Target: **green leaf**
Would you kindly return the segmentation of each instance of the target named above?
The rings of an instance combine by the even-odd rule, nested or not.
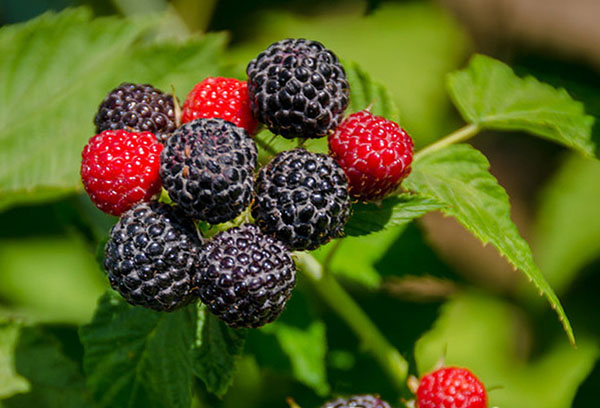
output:
[[[369,108],[374,115],[383,116],[398,123],[399,117],[398,109],[387,90],[383,85],[374,81],[357,63],[351,62],[343,62],[349,84],[351,89],[350,108],[350,112],[357,112]]]
[[[418,341],[415,347],[415,357],[418,373],[422,375],[433,369],[438,361],[444,356],[446,365],[467,367],[479,377],[487,388],[496,388],[488,393],[490,407],[532,408],[570,408],[578,388],[592,370],[599,355],[597,340],[582,335],[575,350],[564,341],[548,338],[548,333],[543,330],[542,338],[534,338],[534,344],[544,343],[544,347],[537,347],[533,357],[525,340],[534,337],[529,319],[523,319],[523,311],[508,302],[478,293],[465,291],[455,296],[444,305],[433,328]]]
[[[30,390],[30,385],[27,379],[18,374],[15,367],[15,350],[20,328],[19,324],[12,322],[2,322],[0,325],[0,399],[6,398],[18,393],[26,392]]]
[[[380,203],[358,203],[353,206],[353,215],[343,229],[348,236],[358,236],[365,235],[385,229],[403,225],[429,212],[441,209],[444,205],[433,199],[413,194],[402,194],[390,197],[384,200]]]
[[[0,95],[0,119],[3,125],[0,131],[0,209],[19,203],[49,200],[80,189],[79,171],[81,150],[95,130],[92,121],[99,102],[109,90],[126,81],[151,83],[169,93],[173,84],[180,96],[185,96],[193,84],[209,74],[218,74],[217,57],[223,45],[224,36],[214,35],[192,39],[182,44],[167,44],[147,43],[151,30],[157,19],[146,16],[142,19],[109,17],[93,19],[88,9],[71,9],[58,14],[48,13],[24,24],[3,27],[0,31]]]
[[[81,328],[80,337],[85,349],[84,358],[84,369],[87,376],[88,386],[100,407],[155,407],[190,408],[193,375],[190,351],[194,341],[194,331],[195,317],[193,311],[193,306],[170,313],[160,313],[139,307],[134,307],[125,302],[117,293],[110,291],[101,299],[95,316],[91,323]]]
[[[40,408],[92,408],[93,404],[85,384],[85,380],[78,365],[64,355],[60,343],[52,336],[37,328],[23,327],[20,332],[15,351],[15,364],[17,372],[28,380],[31,385],[31,389],[28,393],[16,395],[6,400],[2,401],[3,407],[12,408],[33,407]]]
[[[223,396],[231,384],[235,373],[236,364],[244,349],[246,334],[246,330],[232,329],[208,311],[204,305],[198,304],[197,309],[197,324],[196,335],[192,353],[193,363],[193,373],[204,382],[208,391],[219,396]]]
[[[443,211],[447,214],[453,216],[485,244],[490,243],[516,268],[520,269],[548,300],[557,313],[570,340],[574,343],[574,336],[569,322],[559,300],[535,263],[529,245],[520,235],[518,230],[510,218],[510,207],[508,195],[489,172],[489,163],[483,154],[466,144],[458,144],[429,154],[414,162],[412,174],[404,181],[406,187],[443,203],[447,206]]]
[[[465,120],[485,129],[525,131],[568,146],[586,155],[593,155],[594,145],[591,141],[591,132],[594,118],[585,114],[583,104],[572,99],[564,89],[556,89],[532,77],[518,78],[510,67],[499,61],[482,55],[474,55],[467,68],[450,74],[447,83],[450,95]]]
[[[600,162],[572,155],[545,189],[540,200],[541,206],[536,217],[535,230],[535,253],[541,268],[551,284],[558,292],[564,291],[575,278],[578,272],[589,263],[599,258],[600,254],[600,218],[597,213],[600,205]]]
[[[84,242],[75,233],[70,236],[57,235],[48,237],[39,236],[34,238],[18,239],[0,239],[0,296],[11,304],[21,313],[36,321],[71,323],[79,324],[89,321],[93,313],[97,300],[106,289],[107,281],[100,270],[94,256]],[[24,271],[35,271],[35,279],[29,274]]]
[[[329,386],[327,382],[327,377],[325,361],[327,346],[325,327],[324,323],[320,321],[314,321],[306,328],[302,328],[290,325],[282,322],[277,321],[264,327],[262,331],[266,333],[272,334],[276,337],[279,344],[290,360],[294,377],[306,385],[312,388],[318,394],[323,396],[329,394]]]
[[[244,75],[247,63],[272,42],[287,38],[306,38],[318,40],[334,52],[344,61],[358,61],[363,69],[387,87],[400,110],[402,125],[410,133],[419,136],[415,141],[417,145],[423,145],[441,134],[445,134],[454,127],[455,119],[444,88],[444,75],[462,65],[471,48],[470,41],[464,30],[448,12],[433,2],[425,1],[388,1],[372,14],[365,15],[364,7],[347,7],[341,12],[305,14],[297,14],[275,9],[263,10],[253,18],[253,35],[241,38],[229,49],[226,57],[237,65],[236,75]],[[373,101],[369,100],[363,105],[355,108],[363,109]],[[347,71],[351,71],[351,66],[344,65]],[[351,88],[351,100],[355,91]]]
[[[329,269],[336,275],[340,277],[370,288],[375,289],[379,287],[382,279],[377,269],[376,264],[404,231],[404,227],[400,226],[396,228],[385,229],[372,234],[361,236],[350,236],[339,240],[335,240],[313,251],[313,255],[321,262],[329,261]],[[327,255],[335,246],[339,246],[331,258]]]

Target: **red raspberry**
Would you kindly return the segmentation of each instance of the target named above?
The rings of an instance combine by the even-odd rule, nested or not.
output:
[[[467,369],[452,367],[446,367],[437,370],[423,377],[420,382],[417,392],[417,408],[487,408],[487,397],[485,387],[477,377]]]
[[[231,122],[240,127],[244,128],[251,135],[255,132],[258,123],[252,116],[248,94],[247,82],[238,80],[233,78],[213,77],[208,77],[201,82],[195,85],[194,89],[189,93],[183,105],[182,118],[182,122],[185,123],[198,118],[220,118]]]
[[[329,147],[330,153],[344,170],[349,180],[350,192],[353,197],[362,200],[378,200],[394,190],[410,172],[413,153],[413,142],[410,136],[397,124],[382,117],[376,116],[365,110],[350,115],[345,121],[341,123],[333,134],[329,136]]]
[[[130,132],[123,130],[108,130],[92,137],[82,151],[81,175],[83,184],[91,199],[98,208],[107,213],[118,216],[140,201],[148,201],[161,190],[161,183],[159,174],[160,164],[160,156],[163,146],[151,132]]]

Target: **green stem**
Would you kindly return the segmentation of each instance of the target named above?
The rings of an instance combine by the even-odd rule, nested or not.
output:
[[[310,279],[314,287],[323,300],[348,324],[360,340],[363,348],[372,355],[386,371],[398,389],[403,389],[406,385],[406,380],[408,372],[408,363],[400,353],[391,345],[378,328],[360,307],[335,279],[332,275],[326,272],[318,261],[311,255],[305,252],[296,252],[297,264],[304,272],[306,277]]]
[[[469,124],[453,132],[441,139],[419,151],[413,156],[415,161],[424,156],[431,153],[453,144],[457,143],[462,142],[474,136],[478,133],[480,129],[478,125],[474,124]]]

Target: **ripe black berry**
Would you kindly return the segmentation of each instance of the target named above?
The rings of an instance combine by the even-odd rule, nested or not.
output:
[[[181,216],[170,206],[156,202],[138,204],[123,214],[118,222],[111,230],[110,237],[105,248],[105,266],[111,286],[120,293],[129,303],[161,311],[171,311],[189,303],[195,298],[190,292],[194,267],[201,244],[197,235],[192,221]]]
[[[283,244],[269,236],[263,235],[255,225],[246,224],[219,233],[203,248],[200,260],[200,268],[194,279],[194,285],[197,289],[201,300],[208,306],[210,310],[230,326],[235,328],[248,327],[259,327],[276,319],[282,312],[295,285],[295,266],[291,256]]]
[[[97,129],[96,133],[100,133],[105,130],[125,129],[130,128],[135,131],[148,131],[153,133],[160,141],[164,141],[176,128],[173,97],[147,84],[141,84],[123,83],[108,94],[100,105],[94,120]]]
[[[255,200],[252,207],[252,215],[263,232],[269,235],[273,235],[291,248],[297,250],[312,250],[334,238],[341,236],[344,225],[350,214],[350,202],[347,179],[343,171],[333,158],[322,154],[314,153],[300,148],[278,154],[259,172],[255,188]]]
[[[376,396],[370,395],[358,395],[347,398],[339,398],[325,404],[320,408],[390,408],[390,405]]]
[[[249,96],[253,115],[260,121],[266,124],[273,133],[289,138],[299,137],[312,138],[324,137],[334,130],[343,118],[343,114],[349,102],[349,87],[344,70],[335,54],[318,42],[301,39],[287,39],[272,44],[247,66]]]
[[[165,143],[165,147],[161,155],[161,164],[160,173],[163,185],[171,198],[188,216],[215,224],[232,220],[248,206],[252,196],[254,171],[257,160],[257,149],[254,142],[244,129],[222,119],[198,119],[187,123],[176,130]]]

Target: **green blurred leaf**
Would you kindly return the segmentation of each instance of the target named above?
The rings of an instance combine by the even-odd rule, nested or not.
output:
[[[340,7],[328,7],[323,3],[326,12],[307,15],[296,15],[276,10],[262,10],[253,18],[252,35],[244,36],[226,55],[239,67],[234,73],[241,77],[248,62],[271,43],[286,38],[305,38],[317,40],[332,50],[344,61],[358,61],[363,70],[385,85],[399,109],[402,125],[415,139],[416,145],[423,145],[455,127],[455,116],[444,89],[444,80],[446,73],[460,67],[469,48],[467,36],[454,18],[447,11],[430,1],[385,2],[372,14],[364,16],[364,3],[352,2]],[[373,101],[369,100],[363,105],[353,105],[355,109],[367,107]],[[355,90],[351,88],[351,100]],[[351,66],[344,66],[351,72]]]
[[[488,392],[491,407],[530,408],[569,408],[579,386],[591,371],[598,356],[598,347],[593,340],[580,336],[577,349],[570,347],[566,342],[558,340],[540,355],[532,359],[525,352],[530,333],[522,314],[509,303],[476,293],[464,292],[444,305],[439,318],[432,329],[416,343],[415,354],[418,370],[421,375],[433,369],[436,363],[445,355],[445,364],[467,367],[479,377],[487,388],[499,387]]]
[[[20,325],[14,322],[5,321],[0,324],[0,399],[6,398],[18,393],[28,392],[30,389],[30,385],[26,378],[23,377],[16,372],[15,361],[15,351],[20,329]]]
[[[375,265],[386,253],[389,248],[403,232],[404,228],[407,224],[400,225],[395,228],[385,229],[368,235],[360,236],[350,236],[339,240],[335,240],[326,245],[319,248],[311,253],[321,262],[329,261],[329,268],[333,273],[342,278],[373,289],[378,288],[381,282],[381,277]],[[330,257],[329,252],[335,249],[334,255]]]
[[[290,360],[294,377],[306,385],[310,387],[318,394],[322,396],[327,395],[329,391],[325,362],[327,348],[327,344],[325,326],[322,321],[314,321],[306,328],[297,327],[281,322],[277,321],[264,327],[262,331],[266,333],[273,334],[277,339],[279,344]]]
[[[85,384],[85,380],[78,365],[64,355],[59,342],[52,336],[37,328],[23,327],[20,332],[15,351],[15,363],[17,372],[28,380],[32,386],[30,392],[16,395],[2,402],[3,406],[9,408],[35,407],[40,408],[91,408],[93,405]]]
[[[211,35],[181,44],[149,44],[144,41],[158,18],[125,19],[110,17],[93,19],[88,9],[71,9],[58,14],[48,13],[29,22],[0,29],[0,53],[4,56],[0,61],[0,119],[4,125],[0,131],[0,209],[18,203],[48,200],[82,188],[79,179],[80,151],[94,132],[92,121],[99,103],[108,91],[124,81],[151,83],[169,93],[173,84],[182,97],[197,82],[209,74],[217,74],[219,68],[217,60],[225,38],[220,35]]]
[[[546,188],[540,200],[541,206],[536,218],[535,236],[536,240],[536,255],[541,268],[549,281],[557,291],[565,290],[575,277],[577,272],[588,263],[600,257],[600,219],[598,212],[600,205],[600,162],[583,158],[573,155],[566,162]]]
[[[593,155],[594,145],[591,141],[591,132],[594,118],[586,115],[583,104],[572,99],[564,89],[556,89],[532,77],[518,78],[510,67],[501,62],[482,55],[474,55],[466,69],[452,73],[448,76],[448,87],[451,96],[465,120],[482,128],[502,130],[519,130],[543,137],[573,148],[586,155]]]
[[[74,236],[62,236],[39,237],[28,239],[0,239],[0,296],[12,304],[13,308],[26,315],[33,320],[37,321],[74,323],[79,324],[87,321],[91,318],[98,298],[106,289],[107,281],[96,262],[94,255],[80,238]]]
[[[195,327],[194,305],[171,313],[160,313],[139,307],[134,307],[125,302],[117,293],[111,291],[101,298],[94,320],[80,329],[80,337],[85,349],[84,364],[88,386],[100,407],[150,407],[189,408],[191,403],[192,387],[192,364],[190,351],[194,343]]]
[[[343,63],[347,76],[351,91],[350,112],[357,112],[369,108],[371,113],[375,115],[386,117],[387,119],[399,122],[399,116],[398,109],[387,90],[384,86],[374,81],[357,63],[351,62],[347,63]]]
[[[204,382],[208,391],[219,396],[223,396],[231,384],[235,373],[236,364],[241,356],[245,344],[246,330],[234,329],[230,328],[223,322],[210,313],[204,305],[198,304],[197,309],[197,324],[196,335],[192,353],[193,363],[193,373]]]
[[[483,154],[466,144],[458,144],[429,154],[414,162],[412,174],[404,181],[406,187],[444,203],[448,206],[442,211],[454,217],[485,244],[492,243],[505,258],[515,267],[521,270],[548,300],[550,304],[556,311],[571,342],[575,342],[572,329],[559,300],[535,263],[530,247],[520,234],[510,217],[509,197],[497,181],[489,172],[489,163]]]
[[[349,236],[358,236],[365,235],[385,229],[403,225],[431,211],[442,209],[444,205],[433,199],[413,194],[401,194],[399,195],[390,197],[384,200],[380,203],[358,203],[353,206],[353,215],[344,227],[344,232]]]

